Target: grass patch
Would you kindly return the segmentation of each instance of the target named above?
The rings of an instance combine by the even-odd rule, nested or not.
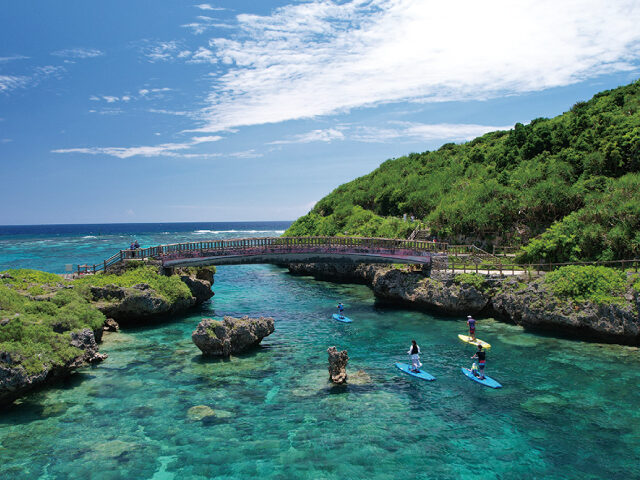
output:
[[[21,368],[29,375],[36,374],[54,366],[63,365],[82,353],[79,349],[70,345],[70,332],[88,328],[95,331],[103,325],[105,317],[80,294],[72,290],[61,290],[55,293],[49,301],[34,301],[20,294],[13,285],[0,285],[0,318],[10,320],[4,325],[0,326],[0,350],[10,362],[8,366]],[[29,282],[35,277],[31,276]]]
[[[474,273],[463,273],[461,274],[456,274],[453,281],[457,284],[466,284],[472,286],[478,290],[482,290],[486,278],[482,275]]]
[[[154,267],[142,265],[136,268],[127,270],[123,275],[106,274],[102,273],[81,278],[73,281],[74,286],[88,298],[90,298],[90,286],[105,286],[111,284],[122,287],[132,287],[137,284],[146,283],[159,295],[169,302],[172,303],[182,299],[191,299],[191,293],[188,287],[181,281],[179,276],[175,275],[170,277],[159,275]]]

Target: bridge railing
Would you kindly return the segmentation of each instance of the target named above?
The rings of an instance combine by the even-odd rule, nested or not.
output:
[[[334,237],[315,236],[311,237],[264,237],[237,239],[214,240],[168,244],[133,250],[122,250],[100,264],[78,266],[78,273],[94,273],[107,270],[112,266],[127,259],[132,259],[176,257],[193,252],[211,253],[217,255],[242,251],[246,252],[251,249],[258,251],[292,251],[307,247],[329,248],[342,250],[355,249],[385,250],[389,251],[400,250],[407,250],[426,253],[442,253],[447,252],[448,244],[440,242],[431,242],[415,240],[376,238],[352,237]]]

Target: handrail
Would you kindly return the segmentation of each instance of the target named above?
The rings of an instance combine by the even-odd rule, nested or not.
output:
[[[473,245],[451,245],[441,242],[433,242],[418,240],[357,237],[342,237],[310,236],[308,237],[263,237],[210,240],[169,244],[131,250],[121,250],[99,264],[87,265],[78,265],[78,274],[106,271],[112,266],[125,260],[150,258],[163,259],[169,256],[201,252],[206,254],[223,255],[244,252],[253,254],[260,252],[276,253],[284,251],[290,251],[296,247],[320,247],[329,248],[328,252],[354,250],[359,253],[366,253],[367,249],[387,253],[399,250],[416,252],[418,255],[427,253],[447,255],[453,265],[458,264],[465,272],[467,268],[464,258],[478,253],[493,264],[480,268],[481,263],[475,262],[475,272],[480,269],[497,270],[501,272],[505,270],[526,270],[531,271],[535,268],[538,273],[551,270],[560,266],[573,265],[611,265],[633,263],[637,272],[639,259],[593,262],[542,263],[536,264],[502,264],[501,259]],[[441,265],[435,263],[432,268],[441,269]],[[450,269],[448,259],[443,269]]]

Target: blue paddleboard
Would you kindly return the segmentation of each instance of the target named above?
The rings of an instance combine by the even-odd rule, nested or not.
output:
[[[343,315],[335,314],[333,314],[333,319],[334,319],[341,322],[347,323],[351,323],[352,321],[351,319]]]
[[[471,379],[479,383],[491,388],[500,388],[503,386],[493,379],[487,376],[482,380],[474,375],[469,369],[462,367],[461,369],[464,374]]]
[[[435,380],[435,377],[424,371],[420,370],[418,373],[411,371],[411,365],[404,363],[396,363],[395,366],[402,371],[412,376],[420,378],[424,380],[431,381]]]

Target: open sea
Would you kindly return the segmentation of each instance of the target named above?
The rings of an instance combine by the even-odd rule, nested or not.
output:
[[[186,480],[307,479],[311,480],[544,479],[640,479],[640,355],[639,348],[582,342],[529,333],[518,327],[488,319],[478,320],[477,336],[493,345],[487,356],[487,374],[504,384],[503,389],[491,390],[463,376],[459,367],[471,365],[474,348],[459,341],[456,334],[466,332],[465,318],[445,317],[380,305],[366,286],[328,283],[289,275],[285,269],[269,265],[219,266],[214,285],[215,298],[195,310],[163,322],[105,335],[101,350],[110,357],[98,366],[85,368],[55,388],[42,391],[0,411],[0,479],[114,479]],[[289,226],[286,222],[145,224],[0,227],[0,268],[33,268],[63,273],[67,264],[98,263],[137,239],[143,247],[194,240],[280,235]],[[225,360],[203,359],[190,336],[202,317],[220,318],[225,315],[273,316],[277,330],[257,350]],[[349,350],[349,373],[356,383],[332,389],[327,383],[327,347]],[[394,362],[404,361],[412,338],[422,347],[424,368],[438,378],[429,383],[406,375],[394,368]],[[338,300],[343,302],[352,325],[330,319]],[[202,418],[188,413],[193,406],[207,406],[216,414]]]

